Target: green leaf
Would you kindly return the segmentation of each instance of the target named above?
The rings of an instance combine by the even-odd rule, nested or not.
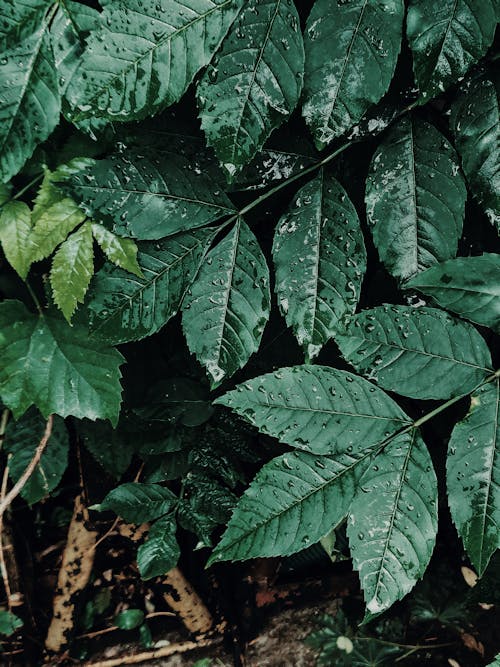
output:
[[[412,279],[406,284],[406,288],[415,288],[433,299],[440,306],[458,314],[476,323],[490,327],[496,332],[500,332],[500,255],[491,253],[485,253],[481,256],[469,257],[461,257],[444,262],[426,271]]]
[[[404,8],[402,0],[388,0],[381,4],[378,0],[352,0],[348,2],[332,2],[328,0],[316,0],[307,22],[304,38],[306,59],[305,71],[303,116],[313,135],[318,148],[322,148],[335,138],[343,134],[359,121],[371,105],[379,101],[387,90],[393,75],[401,43]]]
[[[345,518],[356,489],[357,482],[369,463],[373,450],[367,448],[363,452],[349,453],[345,452],[335,456],[317,456],[301,451],[288,453],[275,458],[263,466],[240,500],[221,540],[211,556],[209,563],[227,560],[243,560],[256,557],[268,557],[295,553],[317,542]]]
[[[77,429],[78,435],[86,448],[94,458],[104,469],[108,473],[116,479],[120,478],[130,465],[134,451],[133,445],[121,430],[119,425],[118,430],[111,427],[109,422],[98,421],[94,422],[87,420],[80,420],[77,425]]]
[[[367,217],[372,229],[373,238],[381,259],[390,273],[397,278],[406,279],[439,262],[455,257],[459,240],[461,236],[467,194],[463,178],[459,170],[458,156],[443,135],[431,125],[418,119],[405,117],[390,129],[374,155],[367,180],[366,197]]]
[[[50,315],[33,315],[20,302],[11,300],[0,303],[0,351],[2,358],[0,369],[0,394],[5,405],[13,411],[15,418],[20,417],[32,404],[36,405],[45,418],[53,412],[64,417],[71,415],[78,418],[107,419],[116,424],[120,408],[121,394],[119,365],[124,361],[122,355],[115,349],[92,341],[85,329],[75,326],[71,327],[65,322]]]
[[[299,26],[299,19],[294,3],[283,0],[249,0],[233,25],[220,50],[201,80],[197,92],[201,123],[209,144],[213,147],[223,167],[231,179],[257,153],[273,130],[284,122],[296,106],[301,93],[304,64],[304,48]]]
[[[459,80],[475,62],[485,54],[493,40],[496,24],[494,0],[444,0],[438,4],[432,0],[410,0],[407,15],[407,36],[413,55],[413,69],[423,102],[444,91]]]
[[[54,256],[50,275],[50,279],[54,301],[61,311],[68,322],[70,322],[78,303],[82,303],[89,286],[94,271],[93,260],[93,245],[92,226],[90,222],[85,222],[77,231],[72,233],[60,247]]]
[[[143,611],[138,609],[127,609],[117,614],[114,618],[114,624],[119,628],[123,630],[132,630],[138,628],[144,621],[145,616]]]
[[[51,435],[39,462],[21,491],[22,496],[31,506],[44,498],[57,487],[66,469],[68,460],[69,438],[64,422],[61,418],[55,416]],[[15,423],[10,423],[7,428],[4,448],[6,452],[10,454],[9,467],[9,473],[14,484],[18,481],[26,469],[35,454],[36,449],[44,434],[46,422],[33,407]]]
[[[301,135],[298,151],[272,149],[262,149],[237,177],[234,187],[237,190],[257,190],[262,189],[273,183],[285,180],[300,173],[315,162],[314,149],[309,147]]]
[[[44,22],[36,31],[19,43],[2,52],[0,63],[0,181],[7,181],[21,169],[38,144],[46,140],[59,122],[60,102],[57,78],[49,37]]]
[[[91,33],[77,73],[72,79],[67,92],[71,105],[79,110],[75,118],[82,118],[94,115],[121,121],[140,119],[153,114],[180,99],[199,70],[208,64],[228,30],[242,3],[238,0],[128,0],[127,3],[106,3],[102,16],[102,27]]]
[[[23,621],[18,617],[10,611],[0,610],[0,634],[7,636],[11,636],[18,629],[23,626]]]
[[[133,237],[144,240],[158,239],[182,231],[202,226],[233,212],[235,208],[209,175],[192,171],[189,163],[183,156],[163,155],[149,159],[132,152],[125,154],[117,154],[103,160],[97,161],[83,172],[74,175],[67,184],[62,185],[63,189],[77,201],[90,217],[113,225],[113,231],[119,235]]]
[[[143,406],[134,409],[134,413],[149,423],[156,422],[163,424],[173,424],[177,422],[184,426],[195,427],[205,423],[213,413],[213,408],[208,400],[208,390],[199,383],[184,377],[164,379],[150,386],[148,393],[145,397]]]
[[[11,183],[0,183],[0,206],[2,207],[11,199],[12,187]]]
[[[163,517],[154,523],[150,531],[147,539],[139,548],[137,552],[137,563],[142,580],[145,580],[164,575],[176,566],[180,555],[180,549],[176,537],[176,521],[171,517]]]
[[[500,442],[500,380],[483,386],[473,393],[469,412],[465,418],[454,427],[449,443],[447,461],[447,478],[448,500],[453,520],[462,539],[466,550],[479,575],[482,576],[493,553],[500,548]]]
[[[500,73],[494,70],[490,73],[483,73],[467,81],[459,92],[452,106],[450,122],[457,149],[461,157],[463,169],[473,193],[491,221],[500,233]]]
[[[15,1],[4,0],[1,4],[1,9],[2,21],[0,27],[0,48],[3,52],[8,49],[11,45],[19,42],[30,35],[39,28],[47,9],[52,5],[52,0],[13,0]]]
[[[321,170],[317,177],[301,188],[289,210],[280,220],[277,226],[273,246],[273,255],[276,273],[276,291],[280,309],[300,344],[304,349],[308,359],[314,358],[320,351],[322,346],[334,335],[345,319],[354,313],[359,298],[363,276],[366,269],[366,251],[357,213],[342,186],[331,176]]]
[[[169,512],[176,504],[177,498],[170,490],[157,484],[150,484],[135,482],[120,485],[109,492],[99,506],[99,511],[111,510],[129,523],[139,524],[153,520]]]
[[[133,240],[119,237],[114,234],[101,225],[96,223],[92,223],[92,231],[95,239],[109,260],[116,265],[131,273],[141,278],[144,276],[137,262],[137,253],[138,249],[136,244]]]
[[[22,279],[25,280],[29,271],[31,250],[30,245],[31,219],[31,211],[27,204],[23,202],[12,200],[4,204],[0,212],[0,242],[6,258],[11,265]]]
[[[344,334],[337,336],[336,340],[345,359],[359,372],[374,380],[383,388],[417,399],[446,399],[464,394],[471,390],[491,373],[491,357],[486,343],[474,327],[451,316],[438,309],[422,307],[416,309],[406,306],[389,306],[385,305],[364,311],[352,319]]]
[[[277,438],[284,443],[317,454],[350,453],[378,445],[392,432],[412,423],[399,406],[382,391],[364,379],[347,372],[328,367],[304,365],[281,369],[245,382],[216,400],[215,403],[227,406],[259,429],[263,433]]]
[[[188,291],[183,307],[182,325],[190,351],[194,353],[200,363],[206,368],[213,386],[217,386],[223,379],[232,376],[237,370],[245,365],[252,353],[257,351],[270,311],[269,273],[265,258],[254,235],[243,220],[239,219],[227,236],[209,252],[196,279]]]
[[[437,529],[437,481],[429,453],[417,430],[396,437],[376,458],[359,482],[357,493],[350,508],[347,530],[354,566],[359,572],[367,610],[367,619],[384,611],[409,592],[424,573],[433,551]]]
[[[203,229],[177,235],[155,243],[143,243],[139,245],[138,264],[143,274],[142,278],[134,277],[122,269],[107,264],[96,275],[91,284],[89,295],[83,315],[88,321],[90,330],[106,340],[116,343],[138,340],[157,332],[175,315],[190,284],[197,272],[207,248],[213,237],[214,231]]]

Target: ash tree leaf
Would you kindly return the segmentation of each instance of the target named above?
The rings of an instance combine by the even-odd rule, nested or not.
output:
[[[405,117],[391,128],[373,156],[367,181],[365,198],[368,218],[374,241],[382,261],[390,273],[397,278],[406,279],[439,262],[455,257],[459,240],[461,236],[467,193],[455,150],[437,129],[425,122],[418,119]]]
[[[414,428],[412,432],[399,435],[376,457],[357,485],[357,492],[349,511],[347,532],[355,569],[359,571],[361,584],[366,602],[367,619],[384,611],[410,591],[425,571],[433,551],[437,529],[437,482],[430,455],[418,431]]]
[[[69,323],[79,303],[82,303],[89,286],[94,271],[93,258],[93,243],[92,226],[90,222],[85,222],[77,231],[72,233],[61,245],[54,256],[50,274],[50,279],[54,301]]]
[[[61,103],[50,41],[45,23],[41,23],[37,30],[18,43],[3,51],[0,63],[0,181],[7,181],[21,169],[38,144],[46,140],[58,123]]]
[[[493,382],[485,385],[472,394],[469,412],[465,418],[454,427],[449,443],[447,461],[447,480],[448,500],[453,520],[462,539],[466,550],[479,576],[483,575],[493,553],[500,548],[500,408],[500,384],[498,379]]]
[[[254,235],[242,219],[238,219],[234,227],[221,242],[208,253],[194,282],[189,289],[183,305],[182,325],[189,348],[208,372],[212,386],[216,386],[225,378],[229,377],[246,364],[252,353],[257,352],[270,309],[269,273],[265,258]]]
[[[171,517],[163,517],[154,523],[145,542],[138,548],[137,555],[137,564],[142,579],[145,580],[164,575],[176,566],[180,556],[180,549],[176,537],[176,521]]]
[[[256,427],[263,433],[277,438],[283,443],[316,454],[350,453],[378,445],[393,432],[411,423],[408,417],[387,394],[366,380],[347,372],[319,365],[304,365],[281,369],[245,382],[216,400],[215,403],[227,406]]]
[[[305,53],[304,102],[302,113],[312,133],[317,147],[322,148],[354,126],[362,117],[370,106],[378,102],[386,92],[392,78],[400,49],[404,8],[402,0],[391,0],[381,3],[376,0],[355,0],[348,2],[332,2],[328,0],[316,0],[308,19],[304,35]]]
[[[202,128],[230,179],[257,153],[273,130],[284,122],[297,105],[301,93],[304,65],[304,48],[299,26],[299,18],[294,3],[283,0],[249,0],[232,26],[213,62],[206,71],[197,88],[197,94]]]
[[[21,495],[30,506],[44,498],[57,487],[67,467],[69,446],[69,440],[68,433],[63,420],[56,416],[53,423],[52,433],[39,462],[21,491]],[[32,408],[15,423],[10,423],[7,428],[4,449],[10,455],[9,466],[9,473],[14,484],[18,481],[27,468],[44,433],[46,425],[45,420],[36,409]]]
[[[83,171],[72,176],[67,183],[61,183],[62,189],[76,200],[87,214],[96,220],[112,225],[114,233],[143,240],[159,239],[186,230],[203,226],[235,211],[234,207],[215,181],[207,174],[196,172],[182,155],[150,154],[149,158],[133,152],[125,154],[116,154],[98,161]]]
[[[372,448],[351,454],[345,452],[336,456],[319,456],[300,451],[288,453],[275,458],[263,466],[238,503],[221,540],[210,558],[209,563],[228,560],[234,561],[258,557],[268,557],[293,554],[317,542],[341,522],[346,516],[360,478],[371,460]]]
[[[102,27],[91,32],[77,72],[72,79],[67,92],[71,106],[76,108],[75,118],[79,119],[94,115],[121,121],[139,120],[153,114],[179,100],[199,70],[208,64],[231,25],[242,3],[238,0],[130,0],[126,3],[106,3],[102,16]]]
[[[107,264],[94,276],[82,315],[92,334],[116,344],[141,339],[159,331],[177,312],[188,288],[195,276],[203,259],[214,234],[213,230],[202,229],[176,235],[155,243],[145,241],[139,245],[138,264],[143,277],[134,276],[120,268]]]
[[[500,332],[500,255],[492,253],[485,253],[481,256],[467,257],[461,257],[444,262],[416,276],[406,284],[406,288],[414,288],[433,299],[440,306],[476,323],[492,328],[495,332]]]
[[[0,49],[3,51],[8,49],[10,45],[17,43],[30,36],[40,25],[48,9],[53,4],[52,0],[16,0],[14,1],[4,1],[1,3],[2,21],[0,27]]]
[[[471,390],[492,373],[490,352],[484,340],[472,325],[457,319],[438,309],[423,307],[417,309],[406,306],[389,306],[385,305],[363,311],[351,320],[344,334],[337,336],[336,340],[343,356],[359,372],[374,380],[383,388],[417,399],[446,399],[463,394]]]
[[[494,71],[480,74],[467,81],[459,92],[452,106],[450,122],[457,149],[460,155],[463,169],[473,193],[491,221],[500,233],[500,73]]]
[[[121,268],[142,278],[143,274],[137,262],[137,255],[138,249],[136,244],[133,240],[119,237],[108,230],[103,226],[94,222],[92,225],[92,232],[95,239],[110,262]]]
[[[121,393],[119,366],[124,360],[121,354],[114,348],[93,342],[85,329],[75,326],[69,327],[67,323],[50,315],[32,314],[18,301],[9,300],[0,304],[0,352],[3,358],[0,367],[0,395],[5,405],[10,408],[17,420],[31,405],[37,406],[44,417],[54,413],[64,417],[71,415],[77,418],[108,419],[116,425],[120,409]]]
[[[169,489],[158,484],[152,484],[136,482],[130,482],[118,486],[110,491],[96,509],[103,511],[111,510],[127,522],[137,524],[151,521],[171,511],[177,502],[177,498]]]
[[[308,359],[314,358],[325,344],[343,324],[344,320],[355,312],[361,289],[361,284],[366,268],[366,252],[357,212],[341,185],[330,175],[321,170],[315,178],[300,189],[288,211],[280,220],[277,226],[273,246],[273,256],[276,273],[276,290],[279,307],[288,324],[293,330],[298,342],[304,349]]]
[[[422,100],[425,101],[444,91],[461,78],[471,66],[483,56],[493,41],[496,24],[494,0],[445,0],[437,4],[431,0],[410,0],[407,15],[407,36],[413,56],[413,69]]]
[[[32,227],[30,207],[23,202],[12,200],[4,204],[0,212],[0,240],[6,259],[22,279],[26,279],[31,264],[30,257],[30,235]]]

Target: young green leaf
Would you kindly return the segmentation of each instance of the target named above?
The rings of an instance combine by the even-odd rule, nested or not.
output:
[[[23,626],[23,621],[18,617],[10,611],[6,611],[2,609],[0,612],[0,635],[11,636],[16,630]]]
[[[367,609],[367,618],[380,614],[409,592],[424,573],[433,551],[437,529],[437,482],[429,452],[416,429],[394,439],[373,461],[359,482],[357,492],[349,511],[347,532],[355,569],[359,571]]]
[[[50,315],[33,315],[18,301],[9,300],[0,304],[0,351],[2,358],[0,369],[0,395],[5,405],[12,410],[15,418],[20,417],[32,404],[36,405],[45,418],[53,412],[64,417],[71,415],[78,418],[109,419],[115,425],[120,411],[121,394],[119,365],[124,361],[122,355],[116,349],[91,341],[86,330],[76,326],[69,327],[67,323]]]
[[[26,483],[21,490],[22,497],[31,505],[41,500],[57,487],[65,471],[68,460],[69,440],[68,433],[63,420],[55,416],[50,438],[38,464]],[[35,454],[35,450],[44,433],[45,427],[45,420],[36,409],[32,408],[15,423],[9,423],[6,432],[4,447],[5,451],[10,454],[9,467],[9,473],[14,484],[18,481]]]
[[[306,61],[305,67],[303,115],[313,135],[318,148],[322,148],[335,138],[343,134],[359,121],[370,106],[380,100],[387,90],[393,75],[401,43],[404,8],[402,0],[389,0],[381,3],[376,0],[352,0],[348,2],[332,2],[328,0],[316,0],[307,22],[304,38]]]
[[[357,212],[341,185],[331,176],[321,170],[318,176],[301,188],[289,210],[280,220],[277,226],[273,246],[273,256],[276,273],[276,291],[280,309],[300,344],[304,349],[308,359],[313,359],[343,323],[344,319],[354,313],[359,297],[362,279],[366,268],[366,252]]]
[[[422,100],[425,101],[444,91],[459,80],[475,62],[485,54],[493,40],[496,24],[494,0],[447,0],[437,3],[432,0],[410,0],[407,17],[407,36],[413,55],[413,69]]]
[[[23,202],[12,200],[4,204],[0,211],[0,242],[6,258],[11,265],[22,279],[26,279],[31,263],[30,259],[31,251],[30,235],[32,226],[30,208]]]
[[[408,418],[395,402],[380,389],[363,379],[350,373],[323,366],[304,365],[281,369],[245,382],[216,400],[215,403],[229,407],[264,433],[277,438],[284,443],[317,454],[350,453],[376,446],[392,433],[410,423]]]
[[[500,547],[500,382],[497,378],[495,382],[485,385],[472,394],[469,414],[454,427],[449,444],[447,462],[447,480],[448,500],[453,520],[462,539],[467,552],[478,574],[482,576],[493,553]]]
[[[122,269],[107,264],[97,273],[91,284],[88,301],[82,315],[88,323],[91,332],[106,340],[116,343],[138,340],[157,332],[176,314],[187,290],[198,270],[209,244],[213,237],[213,230],[202,229],[176,235],[153,244],[148,242],[140,244],[138,256],[138,264],[143,274],[142,278],[134,277]]]
[[[117,266],[141,278],[144,276],[137,262],[137,255],[138,249],[136,243],[131,239],[124,238],[117,236],[98,223],[92,223],[92,232],[95,239],[108,259]]]
[[[452,106],[450,122],[456,145],[462,161],[462,166],[473,193],[491,221],[500,233],[500,72],[493,70],[491,72],[479,74],[467,81],[459,92]]]
[[[202,127],[210,144],[214,149],[223,167],[231,179],[257,153],[273,130],[284,122],[296,106],[301,92],[304,66],[304,48],[299,26],[299,18],[293,2],[282,0],[249,0],[233,25],[220,50],[198,85],[197,93]]]
[[[60,108],[60,101],[57,78],[49,37],[46,29],[46,25],[42,22],[38,29],[20,42],[3,51],[0,63],[0,181],[7,181],[19,171],[39,143],[46,140],[58,123]]]
[[[110,491],[99,505],[99,511],[111,510],[127,522],[138,524],[151,521],[169,512],[176,504],[177,498],[168,488],[155,484],[150,484],[135,482],[129,482],[121,485]]]
[[[389,131],[374,155],[367,180],[365,197],[368,221],[371,225],[373,238],[381,259],[390,273],[397,278],[406,279],[439,262],[455,257],[459,240],[461,236],[467,193],[455,151],[442,134],[428,123],[414,118],[404,117]]]
[[[336,340],[344,357],[359,372],[374,380],[382,387],[406,396],[419,399],[446,399],[466,393],[471,390],[491,373],[491,357],[486,343],[473,326],[457,319],[438,309],[423,307],[417,309],[406,306],[379,306],[356,315],[349,324],[345,333],[337,336]]]
[[[112,224],[114,233],[144,240],[160,239],[178,232],[203,226],[234,211],[233,205],[208,174],[198,173],[190,168],[190,162],[181,156],[159,154],[148,158],[131,152],[127,154],[116,154],[98,161],[82,172],[71,177],[68,184],[64,183],[60,187],[79,202],[88,215],[97,220]]]
[[[265,258],[254,235],[243,220],[239,219],[227,236],[208,253],[197,277],[189,289],[183,305],[182,325],[190,351],[195,354],[200,363],[206,368],[213,386],[217,385],[225,378],[229,377],[246,364],[251,354],[257,351],[264,328],[269,316],[270,304],[269,273]]]
[[[242,560],[258,557],[270,557],[295,553],[317,542],[346,517],[357,483],[369,464],[373,450],[367,449],[353,454],[346,452],[336,456],[318,456],[300,451],[288,453],[275,458],[263,466],[240,500],[221,540],[212,554],[209,563],[227,560]]]
[[[70,322],[78,303],[82,303],[89,286],[94,271],[93,260],[93,240],[91,223],[87,221],[77,231],[72,233],[62,244],[54,256],[50,275],[50,279],[54,301],[61,311],[68,322]]]
[[[461,257],[444,262],[416,276],[406,284],[406,288],[415,288],[433,299],[438,305],[472,321],[492,328],[495,332],[500,332],[500,255],[491,253],[485,253],[481,256],[467,257]]]
[[[154,523],[145,542],[139,548],[137,552],[137,563],[142,580],[145,580],[164,575],[177,565],[178,560],[180,556],[180,549],[176,537],[176,521],[171,517],[163,517]]]
[[[102,27],[91,33],[77,73],[72,79],[67,92],[71,106],[77,108],[76,119],[94,115],[121,121],[140,119],[153,114],[179,100],[199,70],[208,64],[231,25],[241,5],[241,0],[129,0],[125,3],[106,2],[102,16]]]

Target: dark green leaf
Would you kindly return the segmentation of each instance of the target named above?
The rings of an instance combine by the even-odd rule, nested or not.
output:
[[[146,421],[171,424],[177,422],[188,427],[196,427],[206,422],[213,413],[213,408],[208,401],[208,392],[202,385],[188,378],[179,377],[167,379],[154,384],[150,388],[143,407],[134,409],[134,412]]]
[[[99,506],[99,511],[111,510],[129,523],[139,524],[153,520],[169,512],[176,504],[177,498],[170,490],[157,484],[148,484],[136,482],[131,482],[120,485],[108,493]]]
[[[119,628],[123,630],[130,630],[134,629],[138,627],[143,623],[144,619],[144,612],[138,609],[128,609],[121,612],[115,616],[114,620],[114,624]]]
[[[276,182],[282,181],[300,173],[315,162],[313,155],[313,149],[304,144],[304,139],[300,136],[300,150],[293,151],[274,149],[262,149],[248,166],[239,174],[233,187],[236,190],[258,190]]]
[[[2,20],[0,26],[0,49],[3,52],[14,44],[29,36],[39,28],[48,9],[52,4],[52,0],[3,0],[0,7]]]
[[[86,448],[100,465],[111,475],[117,479],[123,474],[130,465],[134,451],[132,444],[128,440],[121,431],[112,428],[108,422],[99,421],[93,422],[86,420],[82,420],[77,423],[78,434]]]
[[[177,565],[178,560],[180,556],[180,549],[176,539],[176,523],[174,519],[170,517],[163,517],[154,523],[145,542],[139,548],[137,552],[137,563],[141,577],[145,580],[164,575]]]

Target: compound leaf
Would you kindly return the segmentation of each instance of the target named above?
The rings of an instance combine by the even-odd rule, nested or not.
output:
[[[270,310],[269,273],[265,258],[254,235],[243,220],[239,219],[227,236],[208,253],[197,277],[188,291],[183,307],[183,328],[190,351],[195,354],[200,363],[206,368],[213,386],[219,384],[223,379],[232,375],[247,362],[252,353],[257,351]]]
[[[178,560],[180,556],[180,549],[176,537],[176,531],[177,525],[175,520],[171,517],[163,517],[154,523],[150,531],[147,539],[139,548],[137,552],[137,563],[142,579],[145,580],[164,575],[177,565]]]
[[[374,154],[367,180],[365,201],[368,221],[371,225],[373,238],[381,259],[390,273],[397,278],[406,279],[439,262],[455,257],[462,228],[467,193],[455,151],[442,134],[432,126],[423,121],[406,117],[399,121],[388,133]]]
[[[366,252],[357,212],[341,185],[331,176],[321,170],[318,176],[300,189],[288,212],[281,218],[276,229],[273,247],[273,255],[276,272],[276,291],[280,309],[309,360],[317,356],[322,347],[333,335],[345,318],[354,313],[359,297],[363,277],[366,267]]]
[[[28,274],[31,263],[30,256],[31,252],[30,243],[30,235],[32,226],[31,219],[31,211],[26,203],[13,200],[4,204],[0,213],[0,242],[6,258],[11,265],[22,279],[24,280]]]
[[[155,484],[131,482],[120,485],[109,492],[98,507],[99,511],[111,510],[127,522],[138,524],[154,520],[170,511],[176,504],[177,498],[168,488]]]

